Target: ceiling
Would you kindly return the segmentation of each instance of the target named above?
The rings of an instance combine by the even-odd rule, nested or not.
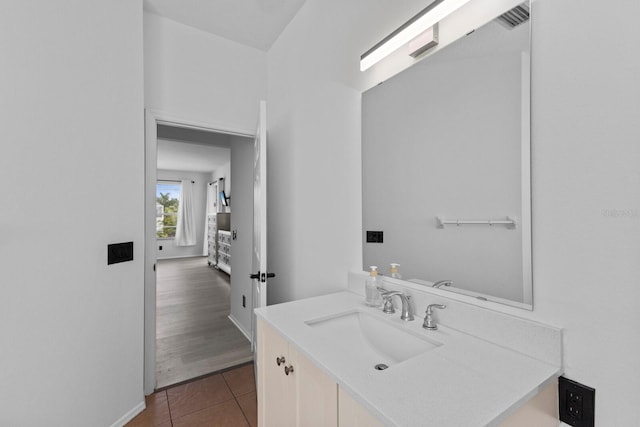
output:
[[[209,173],[230,162],[230,153],[231,135],[160,125],[158,129],[157,158],[157,170],[173,170]]]
[[[267,51],[275,41],[298,11],[306,0],[156,0],[144,0],[144,9],[150,12],[184,24],[263,51]]]

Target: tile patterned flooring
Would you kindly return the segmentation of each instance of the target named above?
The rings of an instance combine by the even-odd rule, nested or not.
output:
[[[146,398],[146,409],[126,425],[132,427],[152,426],[159,427],[198,427],[202,426],[213,427],[257,427],[257,399],[253,364],[251,363],[186,383],[177,385],[155,393]]]

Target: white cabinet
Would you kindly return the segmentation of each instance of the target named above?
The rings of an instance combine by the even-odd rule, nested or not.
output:
[[[207,237],[208,253],[208,257],[207,261],[209,266],[217,266],[217,247],[216,243],[217,239],[217,229],[216,214],[208,214],[207,217]]]
[[[217,245],[217,268],[224,271],[228,274],[231,274],[231,235],[230,231],[218,230]]]
[[[558,409],[558,385],[556,380],[543,389],[536,395],[502,422],[498,427],[557,427],[559,422]]]
[[[336,427],[338,424],[337,389],[337,384],[311,361],[299,353],[296,356],[296,361],[299,368],[299,374],[297,378],[297,411],[296,426],[324,427]]]
[[[329,377],[301,354],[278,333],[258,318],[258,418],[260,427],[308,426],[313,427],[338,427],[337,405],[337,384]]]
[[[363,407],[358,403],[346,392],[341,388],[339,388],[338,396],[339,416],[339,426],[360,427],[383,427],[383,424],[376,419]]]
[[[231,274],[231,234],[229,230],[230,224],[230,213],[207,214],[207,225],[208,265],[215,267],[224,271],[228,274]]]
[[[296,405],[295,386],[293,376],[297,365],[294,351],[290,356],[288,342],[272,329],[259,320],[258,325],[258,360],[257,364],[258,380],[258,413],[260,426],[295,426],[295,414],[294,409]],[[293,368],[294,372],[288,375],[284,372],[285,366],[288,370]]]

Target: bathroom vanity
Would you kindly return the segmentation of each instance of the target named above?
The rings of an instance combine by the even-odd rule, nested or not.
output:
[[[385,314],[379,309],[365,306],[362,295],[347,291],[258,309],[258,417],[260,426],[427,426],[557,426],[557,378],[560,374],[560,330],[550,327],[416,290],[397,288],[413,298],[416,320],[409,322],[400,320],[400,312]],[[423,329],[424,303],[445,303],[448,309],[436,312],[438,330]],[[506,323],[504,317],[511,317],[503,330],[491,330],[485,337],[472,331],[483,324],[491,329],[498,321]],[[464,323],[475,315],[474,324],[467,332],[448,320],[457,314]],[[496,342],[495,333],[506,338],[518,335],[525,339]]]

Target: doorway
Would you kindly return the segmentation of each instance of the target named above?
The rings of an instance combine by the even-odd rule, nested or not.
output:
[[[244,325],[242,310],[251,308],[251,294],[244,289],[251,286],[248,276],[251,262],[250,255],[235,262],[226,261],[234,270],[216,268],[217,256],[210,253],[212,240],[215,248],[216,236],[209,235],[209,218],[224,210],[231,219],[227,234],[252,236],[252,222],[245,219],[246,215],[232,215],[236,205],[244,211],[252,211],[252,206],[246,206],[246,200],[252,198],[252,189],[246,186],[252,182],[252,159],[250,149],[254,139],[250,133],[176,120],[155,112],[147,111],[146,174],[146,204],[148,212],[155,212],[155,219],[148,214],[146,222],[145,285],[145,395],[155,390],[252,360],[253,356],[250,347],[250,325]],[[177,245],[174,238],[158,238],[158,212],[164,206],[158,207],[158,183],[163,181],[190,187],[196,209],[196,239],[186,246]],[[196,153],[193,163],[203,160],[208,149],[232,151],[227,167],[218,165],[217,170],[206,170],[203,166],[190,168],[187,153]],[[244,239],[228,240],[240,256],[251,253],[251,244]],[[166,153],[183,159],[187,164],[166,166]],[[241,309],[231,310],[234,297],[241,300]],[[246,280],[242,280],[242,273],[246,270]],[[225,201],[219,198],[224,191]]]
[[[157,264],[156,365],[156,389],[160,389],[211,373],[253,360],[250,343],[246,338],[229,319],[230,307],[230,277],[222,271],[208,265],[204,256],[187,258],[159,259]]]

